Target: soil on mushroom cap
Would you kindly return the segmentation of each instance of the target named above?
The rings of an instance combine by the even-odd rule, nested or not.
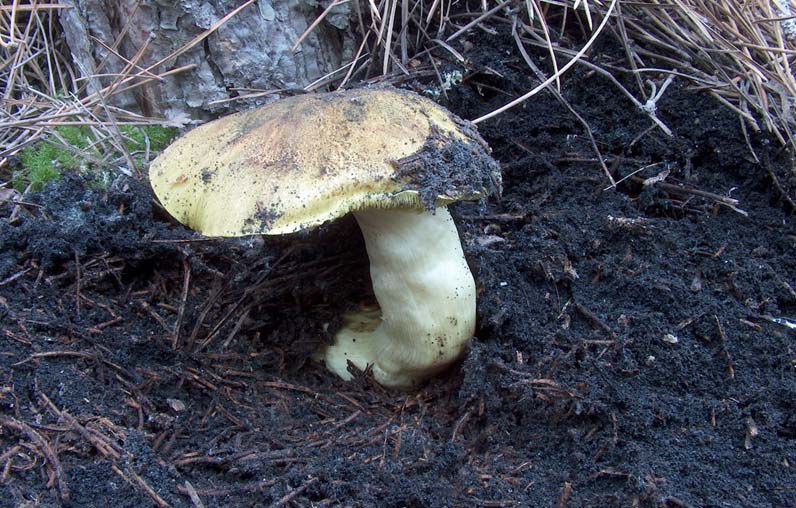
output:
[[[348,306],[370,301],[366,257],[353,220],[286,239],[205,240],[175,225],[154,206],[148,187],[125,181],[104,190],[70,177],[37,198],[45,210],[30,209],[19,222],[0,221],[0,315],[5,331],[0,347],[0,414],[32,425],[54,447],[75,507],[138,506],[153,504],[135,475],[172,506],[195,506],[187,493],[193,488],[205,505],[250,506],[273,503],[294,492],[297,507],[347,501],[354,506],[556,506],[569,483],[566,507],[643,506],[794,507],[796,420],[793,332],[765,317],[796,317],[794,222],[772,191],[766,170],[752,163],[736,117],[703,96],[672,86],[659,104],[661,117],[676,133],[672,140],[650,126],[610,84],[575,73],[564,86],[565,95],[590,124],[618,177],[654,163],[645,178],[669,167],[669,183],[736,198],[749,217],[694,194],[680,194],[632,181],[610,191],[580,125],[546,94],[479,127],[504,165],[504,194],[501,202],[454,205],[465,247],[480,287],[478,338],[464,364],[417,394],[387,394],[363,378],[345,385],[305,359]],[[517,95],[530,87],[523,74],[490,43],[467,57],[502,73],[477,76],[448,94],[454,111],[472,118],[506,101],[493,87]],[[41,505],[58,505],[56,490],[46,485],[47,467],[34,448],[20,448],[0,489],[0,507],[39,497]],[[3,429],[0,453],[30,442],[24,434]],[[86,436],[102,435],[117,447],[119,458],[101,454]],[[93,433],[82,434],[49,406],[43,396]],[[788,171],[785,159],[770,151],[774,171]]]
[[[463,198],[479,197],[485,200],[491,197],[499,197],[501,190],[501,174],[499,165],[490,154],[490,150],[473,125],[468,122],[458,121],[458,128],[470,138],[466,142],[447,135],[432,127],[432,133],[419,152],[410,156],[393,162],[397,169],[395,179],[409,181],[405,189],[418,191],[423,206],[431,211],[440,204],[440,198],[447,198],[451,201]]]

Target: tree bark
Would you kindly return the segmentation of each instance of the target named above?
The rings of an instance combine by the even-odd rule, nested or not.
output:
[[[339,67],[354,44],[346,31],[350,12],[349,3],[339,6],[307,36],[294,53],[291,47],[325,8],[313,0],[258,0],[242,10],[185,53],[152,70],[155,74],[193,64],[194,68],[113,97],[113,104],[129,111],[173,119],[204,119],[228,110],[243,109],[254,103],[265,102],[265,98],[230,101],[229,99],[256,91],[301,88]],[[119,73],[142,51],[136,67],[145,68],[165,58],[194,39],[244,2],[239,0],[72,0],[73,8],[60,10],[60,21],[76,67],[83,77],[98,76],[87,81],[89,90],[112,84],[114,74]]]

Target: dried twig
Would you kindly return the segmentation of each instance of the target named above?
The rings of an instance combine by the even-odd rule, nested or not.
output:
[[[122,449],[111,440],[97,432],[93,432],[82,425],[72,416],[66,411],[59,410],[51,400],[46,395],[41,394],[42,399],[48,407],[70,426],[74,430],[80,434],[83,438],[94,446],[94,448],[104,456],[114,459],[120,459]]]
[[[580,58],[586,53],[596,40],[607,24],[611,17],[618,0],[612,0],[599,26],[595,30],[589,39],[570,61],[561,67],[558,71],[528,92],[499,108],[474,120],[473,123],[477,124],[481,122],[494,117],[524,102],[558,79],[564,73],[577,63]]]
[[[770,160],[768,151],[763,150],[763,163],[772,181],[772,183],[780,196],[788,205],[792,211],[796,211],[796,202],[789,194],[780,181],[773,169]]]
[[[557,507],[560,508],[566,508],[568,500],[571,494],[572,486],[571,482],[565,482],[563,487],[562,492],[558,500]]]
[[[49,465],[52,472],[52,479],[59,497],[63,501],[68,501],[70,497],[70,491],[63,478],[63,471],[56,452],[48,441],[42,435],[27,424],[11,417],[0,415],[0,426],[15,430],[24,433],[33,443]]]
[[[598,160],[607,178],[610,183],[610,187],[615,187],[616,183],[607,166],[597,144],[590,126],[586,121],[568,102],[557,88],[548,86],[548,91],[573,114],[583,126]],[[544,80],[544,76],[542,72],[529,56],[525,48],[517,30],[517,22],[516,17],[512,29],[512,33],[518,48],[523,58],[528,66],[537,77],[537,79]],[[555,51],[551,48],[550,53],[554,55]]]
[[[203,503],[196,490],[187,479],[182,486],[196,508],[205,508]]]
[[[724,328],[718,316],[714,314],[714,317],[721,342],[723,354],[727,362],[730,379],[734,380],[735,376],[735,372],[733,362],[731,356],[727,347],[727,337],[725,333]]]
[[[715,201],[717,203],[727,207],[740,214],[746,217],[750,214],[743,209],[738,208],[739,201],[738,200],[706,191],[667,183],[662,181],[657,181],[649,183],[668,192],[693,195],[698,196]],[[644,183],[646,180],[634,175],[631,180],[637,183]]]
[[[190,284],[191,274],[191,268],[188,260],[184,258],[183,263],[184,274],[183,279],[183,289],[181,295],[180,303],[178,312],[174,327],[172,338],[172,349],[175,350],[178,348],[181,328],[186,306]]]
[[[457,438],[461,433],[464,427],[471,417],[472,415],[472,409],[470,408],[457,420],[455,425],[451,434],[450,442],[455,442]]]
[[[318,481],[318,477],[311,477],[297,488],[293,490],[271,505],[270,504],[270,508],[279,508],[289,503],[290,501],[303,492],[311,485]]]
[[[110,467],[118,476],[127,482],[143,491],[160,508],[167,508],[171,505],[161,497],[144,479],[129,467],[124,472],[115,464]]]
[[[758,115],[766,129],[774,133],[783,144],[788,143],[796,147],[794,133],[793,98],[796,94],[796,79],[790,61],[796,53],[796,35],[787,28],[789,21],[778,6],[788,4],[773,2],[738,2],[731,0],[650,0],[645,2],[623,2],[621,39],[626,47],[630,47],[629,40],[634,41],[635,54],[676,67],[684,77],[697,84],[708,83],[713,94],[745,119],[754,130],[761,130],[757,119],[748,112],[750,108]],[[647,72],[639,67],[636,72]]]
[[[612,337],[616,337],[617,334],[601,319],[589,309],[580,303],[575,304],[577,310],[585,317],[591,321],[595,326],[607,333]]]

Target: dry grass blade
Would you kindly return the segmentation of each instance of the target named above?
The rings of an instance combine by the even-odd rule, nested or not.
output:
[[[327,6],[324,10],[322,14],[316,18],[310,25],[301,35],[292,46],[291,50],[296,51],[297,49],[308,35],[310,34],[330,12],[334,8],[338,6],[348,2],[350,0],[335,0]]]
[[[194,66],[183,66],[165,71],[158,71],[166,64],[205,39],[223,24],[255,1],[247,0],[172,54],[154,63],[141,62],[147,47],[142,47],[129,59],[117,49],[127,30],[127,26],[115,41],[93,41],[105,50],[109,58],[118,59],[124,67],[118,73],[101,73],[106,61],[98,62],[93,69],[80,68],[74,61],[64,39],[61,26],[56,14],[58,10],[74,8],[70,4],[52,3],[13,4],[0,6],[0,92],[3,100],[0,104],[0,181],[9,179],[9,160],[27,146],[46,137],[51,142],[70,152],[76,149],[59,136],[57,127],[69,125],[87,127],[94,139],[88,149],[80,154],[81,159],[94,160],[98,154],[122,154],[119,160],[106,160],[107,155],[100,156],[107,167],[116,167],[128,174],[137,173],[135,161],[126,147],[125,135],[118,127],[122,125],[161,125],[168,122],[121,109],[114,105],[112,98],[173,74],[186,71]]]
[[[564,73],[577,63],[580,58],[588,51],[607,24],[611,17],[618,0],[612,0],[600,24],[582,48],[576,53],[574,57],[556,72],[530,91],[518,98],[493,111],[472,121],[476,124],[496,116],[522,103],[538,93],[549,85],[554,82]]]
[[[545,20],[550,7],[566,12],[576,8],[583,11],[589,25],[595,10],[591,3],[581,0],[506,0],[478,2],[479,9],[472,10],[469,4],[456,4],[448,0],[434,0],[429,4],[421,0],[369,0],[364,4],[354,3],[357,15],[360,43],[355,57],[347,64],[312,83],[304,89],[313,90],[324,84],[338,83],[339,88],[354,80],[369,81],[391,80],[393,76],[418,76],[429,71],[429,67],[420,67],[419,62],[431,57],[430,68],[437,69],[434,57],[444,58],[452,54],[457,64],[467,67],[468,61],[454,44],[471,31],[480,30],[490,33],[497,33],[489,24],[505,24],[507,15],[512,18],[523,11],[529,25],[537,25],[547,40],[553,65],[557,66],[553,48],[557,45],[560,34],[550,29]],[[293,45],[297,48],[312,30],[317,30],[320,22],[328,16],[332,8],[345,2],[345,0],[331,0]],[[357,66],[359,60],[365,58],[370,61]],[[346,75],[341,79],[339,75],[344,69]]]
[[[627,48],[637,47],[634,57],[641,55],[671,65],[681,74],[698,83],[711,82],[710,92],[742,116],[754,130],[769,130],[783,143],[796,147],[793,112],[796,83],[792,68],[792,60],[796,54],[796,26],[790,1],[742,2],[730,0],[650,0],[646,2],[622,2],[623,41]],[[627,41],[632,39],[636,44],[631,46]]]
[[[700,87],[705,87],[719,100],[741,116],[755,130],[769,130],[783,143],[796,147],[794,104],[796,85],[792,61],[796,54],[796,12],[790,1],[740,2],[732,0],[651,0],[642,2],[627,0],[597,1],[579,0],[500,0],[476,2],[480,9],[471,11],[469,4],[457,4],[455,15],[451,16],[452,1],[440,0],[425,3],[419,0],[369,0],[359,12],[361,45],[357,56],[367,55],[371,65],[347,65],[343,84],[358,79],[388,79],[392,73],[407,73],[407,62],[438,49],[454,54],[453,42],[472,30],[493,31],[487,23],[504,25],[522,13],[549,50],[554,72],[548,81],[558,82],[560,76],[585,54],[599,33],[608,27],[623,44],[630,69],[638,85],[642,100],[632,99],[643,107],[652,106],[657,90],[649,91],[647,73],[666,73],[687,78]],[[592,33],[588,42],[577,52],[562,42],[573,23]],[[476,120],[480,122],[499,114],[531,97],[545,87],[546,82],[501,108]],[[545,19],[553,17],[561,22],[559,28],[554,31]],[[568,52],[569,62],[561,69],[556,59]],[[341,0],[334,0],[318,17],[319,22],[331,7]],[[662,130],[668,131],[668,127],[649,114]],[[400,45],[400,55],[393,55],[395,42]],[[318,26],[314,22],[308,31]]]
[[[114,91],[117,85],[128,85],[128,88],[121,87],[121,90],[115,90],[115,93],[128,90],[130,85],[127,84],[137,79],[147,76],[156,69],[175,59],[203,41],[233,17],[252,4],[256,0],[248,0],[215,22],[208,28],[175,51],[163,58],[141,70],[114,83],[111,87],[107,87],[90,95],[83,102],[87,105],[94,105],[100,102],[102,96]],[[153,79],[148,77],[144,79],[147,82]]]
[[[0,416],[0,428],[4,427],[25,434],[44,458],[51,469],[52,476],[51,480],[57,490],[59,498],[63,501],[67,501],[70,497],[70,491],[63,478],[63,471],[57,453],[49,441],[29,425],[12,417]]]
[[[89,109],[70,91],[80,89],[74,75],[68,50],[63,44],[60,27],[54,16],[55,9],[71,8],[66,4],[34,4],[15,10],[11,10],[9,16],[0,15],[0,38],[5,42],[0,49],[0,55],[2,59],[0,80],[4,100],[0,109],[0,170],[6,165],[9,158],[46,134],[53,135],[52,141],[68,150],[73,148],[58,137],[55,127],[59,125],[94,125],[98,132],[110,134],[97,137],[104,143],[109,143],[107,153],[124,145],[119,140],[121,135],[116,127],[117,123],[146,123],[146,120],[137,115],[109,107],[104,99],[102,109]]]
[[[573,114],[583,126],[586,133],[590,140],[597,159],[602,167],[603,171],[610,183],[610,187],[615,187],[616,183],[611,174],[600,151],[591,129],[588,123],[566,100],[557,88],[553,88],[547,87],[556,98],[560,102]],[[529,67],[540,80],[544,78],[542,71],[536,66],[527,53],[515,25],[513,33],[518,49]]]
[[[544,37],[546,43],[553,67],[554,74],[558,75],[559,72],[558,63],[555,52],[554,45],[549,28],[546,22],[540,5],[538,0],[526,0],[526,4],[528,11],[528,16],[530,20],[534,20],[537,14],[540,20],[540,23]],[[556,89],[560,92],[561,88],[560,79],[556,79]],[[512,31],[515,36],[517,36],[516,26]],[[589,17],[589,23],[591,28],[591,17]],[[523,57],[527,60],[523,54]]]

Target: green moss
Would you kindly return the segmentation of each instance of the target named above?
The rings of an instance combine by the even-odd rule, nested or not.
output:
[[[88,152],[97,140],[91,129],[81,125],[70,125],[56,127],[57,136],[36,143],[24,149],[20,154],[21,168],[13,174],[12,182],[15,188],[22,191],[30,184],[34,190],[39,190],[48,182],[59,178],[63,172],[86,168],[90,169]],[[147,126],[120,126],[126,149],[133,154],[137,163],[144,164],[143,156],[135,153],[146,151],[148,139],[150,153],[157,153],[167,146],[177,133],[177,128],[153,125]],[[54,144],[60,137],[69,147]],[[100,172],[104,169],[99,167]]]
[[[48,182],[60,177],[62,167],[70,167],[74,165],[74,157],[70,152],[46,142],[42,142],[30,147],[26,147],[21,154],[22,170],[14,173],[13,181],[14,187],[21,191],[31,183],[33,190],[39,190]]]
[[[136,126],[121,126],[120,129],[127,139],[127,148],[131,151],[140,151],[146,149],[146,139],[149,139],[149,149],[156,152],[160,151],[167,146],[177,133],[177,128],[154,125],[149,125],[140,127]]]
[[[60,136],[64,138],[68,144],[76,148],[83,149],[89,146],[90,142],[93,141],[93,135],[89,128],[85,126],[71,125],[60,126],[56,129]]]

